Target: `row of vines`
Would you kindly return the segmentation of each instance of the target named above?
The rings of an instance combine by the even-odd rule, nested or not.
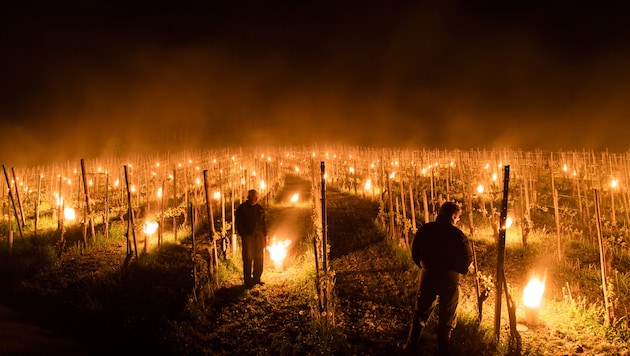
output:
[[[34,167],[3,167],[0,224],[0,237],[10,245],[17,239],[28,239],[47,229],[59,230],[59,239],[68,243],[88,244],[99,236],[108,236],[108,225],[118,219],[129,224],[128,254],[137,256],[138,250],[159,246],[166,239],[177,239],[178,231],[196,226],[193,222],[205,222],[196,233],[212,246],[209,258],[216,265],[220,255],[232,252],[237,246],[232,220],[236,206],[242,202],[249,188],[262,192],[263,202],[272,197],[287,173],[308,176],[313,181],[315,222],[319,228],[315,245],[318,268],[318,289],[322,289],[319,306],[322,315],[328,315],[326,253],[325,193],[326,186],[354,193],[382,203],[377,221],[401,247],[408,248],[418,225],[433,219],[441,202],[455,200],[463,206],[465,214],[465,230],[473,239],[483,234],[484,227],[491,227],[493,237],[498,236],[504,166],[511,167],[508,218],[512,223],[507,239],[526,248],[533,231],[545,231],[556,240],[554,255],[558,262],[564,261],[566,248],[574,243],[582,243],[595,249],[601,245],[605,275],[627,276],[628,270],[619,270],[615,261],[628,260],[629,250],[630,154],[586,151],[562,152],[501,150],[420,150],[342,146],[311,146],[199,151],[126,158],[99,158]],[[608,323],[628,316],[629,301],[617,298],[617,304],[611,304]],[[628,289],[618,277],[616,285],[611,287],[620,292]],[[80,233],[73,237],[65,233],[66,227],[78,229]],[[67,207],[75,210],[75,218],[63,215]],[[155,232],[142,229],[149,223],[157,226]]]

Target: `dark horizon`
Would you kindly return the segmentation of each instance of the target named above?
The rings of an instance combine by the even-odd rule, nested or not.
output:
[[[625,153],[628,149],[630,76],[625,67],[630,59],[630,30],[621,4],[601,3],[596,8],[578,4],[493,3],[477,4],[455,1],[431,5],[412,2],[383,3],[319,2],[249,4],[245,2],[183,2],[176,8],[161,2],[109,3],[96,1],[86,5],[73,3],[12,5],[3,15],[0,102],[3,138],[0,142],[0,156],[7,165],[26,165],[83,157],[105,156],[125,150],[130,153],[175,151],[226,146],[340,144],[385,147],[460,149],[589,150]]]

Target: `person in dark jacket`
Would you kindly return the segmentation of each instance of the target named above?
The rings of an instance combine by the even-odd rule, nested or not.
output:
[[[452,202],[446,202],[440,208],[435,222],[426,223],[419,228],[412,243],[412,260],[422,269],[420,283],[411,326],[405,348],[411,352],[416,351],[422,331],[432,312],[435,299],[439,296],[438,317],[438,347],[441,355],[447,355],[451,334],[456,325],[456,313],[459,300],[459,281],[461,276],[467,273],[472,261],[472,249],[465,234],[455,226],[459,220],[462,212],[460,207]]]
[[[248,193],[247,201],[239,205],[235,213],[235,221],[238,235],[240,235],[242,240],[242,251],[244,286],[250,290],[255,284],[264,285],[261,281],[261,277],[263,270],[265,248],[267,240],[267,231],[264,208],[258,203],[259,199],[259,193],[255,190],[249,190]]]

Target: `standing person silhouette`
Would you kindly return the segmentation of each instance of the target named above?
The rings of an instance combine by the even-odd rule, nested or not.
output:
[[[405,347],[410,353],[417,352],[418,344],[422,331],[433,311],[433,302],[439,296],[438,315],[438,347],[440,355],[447,355],[452,331],[456,325],[456,313],[459,300],[459,285],[460,277],[467,273],[472,261],[472,250],[465,234],[455,226],[459,220],[462,212],[460,207],[452,202],[446,202],[440,208],[435,222],[426,223],[419,228],[412,244],[412,260],[422,269],[420,283],[411,326]]]
[[[263,270],[265,248],[267,240],[267,232],[264,208],[258,203],[260,195],[256,190],[248,190],[247,201],[239,205],[235,213],[235,218],[237,233],[241,236],[242,242],[243,275],[245,288],[249,289],[253,288],[256,284],[263,285],[261,281],[261,277]]]

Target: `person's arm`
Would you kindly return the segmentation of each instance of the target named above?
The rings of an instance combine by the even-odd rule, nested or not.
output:
[[[412,247],[412,259],[417,266],[421,268],[422,253],[423,247],[422,249],[423,230],[421,226],[416,233],[413,240]]]
[[[235,222],[237,230],[237,233],[242,237],[245,235],[246,231],[245,220],[247,218],[243,215],[245,214],[244,207],[241,205],[236,209],[235,214]]]
[[[467,237],[464,233],[460,231],[460,238],[461,240],[458,246],[458,251],[456,255],[458,257],[457,266],[457,272],[458,272],[464,275],[467,273],[473,260],[473,253],[470,242]]]
[[[266,242],[268,239],[268,235],[266,222],[265,211],[263,207],[261,205],[261,215],[262,231],[264,235]]]

